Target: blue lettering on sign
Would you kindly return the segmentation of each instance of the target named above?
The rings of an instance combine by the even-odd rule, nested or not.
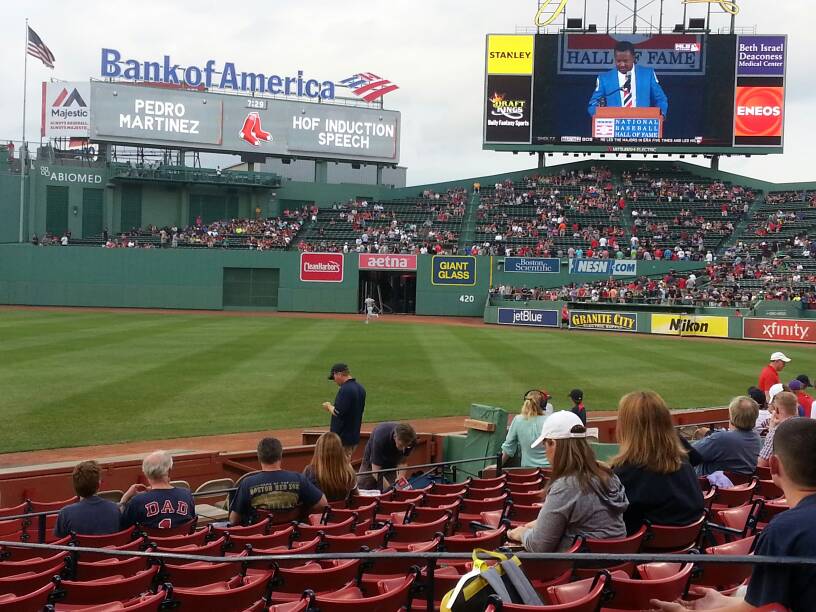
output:
[[[329,80],[304,79],[303,70],[298,70],[296,76],[267,75],[261,72],[248,72],[238,71],[233,62],[226,62],[219,68],[214,59],[209,59],[203,67],[192,65],[185,67],[172,63],[170,55],[164,55],[161,63],[149,60],[133,59],[123,59],[119,50],[103,48],[101,52],[101,62],[100,75],[105,78],[118,78],[135,81],[160,82],[176,84],[183,83],[192,86],[203,85],[210,88],[215,82],[219,88],[241,91],[267,93],[321,99],[335,99],[335,84]],[[216,74],[221,74],[220,80],[213,80]]]
[[[523,309],[509,308],[498,308],[498,324],[544,327],[559,327],[559,311],[555,310]]]
[[[560,273],[560,258],[536,258],[514,257],[506,257],[504,260],[504,272],[531,273]]]

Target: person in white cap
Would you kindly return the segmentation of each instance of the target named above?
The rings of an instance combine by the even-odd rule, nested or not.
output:
[[[530,445],[534,448],[542,444],[553,470],[542,508],[536,520],[507,532],[509,538],[522,543],[526,550],[532,552],[564,551],[571,546],[578,535],[598,539],[625,538],[626,530],[623,515],[629,504],[621,482],[611,469],[598,463],[586,438],[597,438],[598,428],[587,429],[578,416],[570,411],[558,411],[545,420],[540,436]]]
[[[791,361],[783,352],[773,352],[770,358],[770,363],[763,368],[760,374],[757,387],[763,391],[770,401],[768,394],[771,386],[780,383],[779,374],[787,363]]]

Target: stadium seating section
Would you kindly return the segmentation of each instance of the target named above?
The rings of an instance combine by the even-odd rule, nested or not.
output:
[[[158,610],[170,605],[185,610],[254,610],[291,611],[311,609],[323,611],[425,609],[429,601],[437,608],[442,598],[472,566],[468,557],[473,549],[495,550],[508,544],[506,527],[534,519],[546,493],[548,470],[524,469],[489,478],[471,478],[462,483],[434,484],[418,490],[391,491],[376,497],[355,497],[301,522],[276,523],[270,516],[249,527],[219,527],[190,523],[170,533],[137,528],[106,536],[69,536],[52,544],[82,547],[59,550],[16,548],[10,545],[0,547],[0,610],[41,611],[48,602],[57,610]],[[788,509],[780,491],[760,473],[728,489],[711,488],[705,480],[707,511],[700,519],[684,526],[647,525],[629,537],[611,540],[577,539],[569,552],[619,554],[643,552],[690,553],[675,563],[632,563],[526,560],[522,564],[545,605],[526,609],[492,600],[489,609],[500,610],[593,610],[603,600],[605,609],[630,610],[648,609],[649,598],[672,600],[685,594],[690,585],[704,585],[726,592],[746,581],[751,567],[738,564],[706,565],[706,555],[749,555],[760,532],[771,517]],[[9,518],[35,509],[53,513],[73,499],[45,504],[30,501],[0,510],[0,533],[5,541],[37,542],[39,517]],[[271,563],[268,555],[361,552],[362,559],[282,559]],[[440,559],[431,567],[421,552],[464,552],[463,559]],[[389,552],[410,552],[413,556],[398,558],[383,557]],[[161,558],[155,553],[179,553],[185,558]]]

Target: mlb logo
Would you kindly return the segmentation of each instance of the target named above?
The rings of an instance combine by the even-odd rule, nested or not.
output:
[[[614,138],[614,131],[615,123],[614,118],[599,118],[595,120],[594,127],[594,132],[593,136],[597,138]]]

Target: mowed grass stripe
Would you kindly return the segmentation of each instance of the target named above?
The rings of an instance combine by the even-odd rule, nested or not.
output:
[[[567,391],[576,386],[585,390],[589,409],[613,409],[622,393],[645,386],[660,391],[674,408],[722,404],[752,385],[771,352],[782,348],[795,361],[782,373],[785,381],[813,366],[812,347],[636,335],[568,332],[491,326],[470,327],[395,323],[286,318],[248,318],[213,315],[114,313],[108,314],[59,313],[60,325],[53,324],[55,313],[28,311],[15,325],[26,338],[0,361],[0,417],[12,425],[0,431],[0,449],[6,451],[229,432],[326,425],[329,418],[320,403],[333,400],[338,387],[326,379],[331,363],[346,361],[368,392],[366,421],[466,414],[470,403],[486,403],[517,411],[525,390],[542,385],[553,395],[556,408],[568,407]],[[33,348],[26,343],[42,344],[35,359],[21,361]],[[0,333],[0,349],[10,348]],[[58,334],[76,334],[73,341]]]

